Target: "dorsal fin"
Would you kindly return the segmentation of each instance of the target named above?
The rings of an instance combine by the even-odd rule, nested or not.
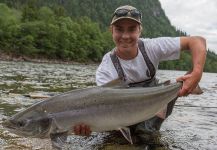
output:
[[[119,78],[116,79],[111,81],[101,86],[104,87],[125,87],[125,88],[130,86],[125,83],[124,82],[124,81]]]
[[[163,82],[163,85],[167,85],[171,84],[171,81],[169,80],[167,80]]]

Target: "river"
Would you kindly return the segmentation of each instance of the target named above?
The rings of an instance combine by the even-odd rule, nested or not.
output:
[[[2,127],[2,118],[10,116],[43,99],[36,97],[38,96],[52,96],[67,91],[80,88],[95,86],[95,71],[98,65],[84,65],[78,64],[74,65],[64,64],[50,64],[36,63],[0,61],[0,149],[7,150],[47,150],[51,149],[50,141],[47,139],[28,138],[20,137],[9,132]],[[217,150],[217,73],[204,73],[200,83],[201,88],[205,92],[201,95],[190,95],[187,97],[182,97],[178,99],[174,108],[172,115],[164,122],[160,131],[159,141],[159,145],[151,146],[148,149],[161,150]],[[68,149],[79,150],[141,150],[145,148],[138,145],[120,144],[117,142],[105,142],[106,137],[110,135],[106,133],[93,133],[90,137],[70,136],[68,139]],[[161,81],[169,79],[173,81],[178,77],[186,73],[183,71],[173,71],[161,70],[157,73]],[[36,98],[32,98],[35,94]]]

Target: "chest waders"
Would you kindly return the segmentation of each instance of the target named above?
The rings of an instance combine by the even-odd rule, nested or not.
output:
[[[131,135],[137,137],[134,142],[149,142],[147,143],[153,142],[153,133],[154,133],[160,129],[161,125],[164,120],[156,116],[154,116],[154,117],[140,123],[130,126]],[[142,40],[139,40],[138,43],[139,49],[142,54],[143,57],[147,66],[148,70],[146,70],[146,74],[148,77],[148,79],[140,82],[132,83],[129,84],[130,87],[148,87],[157,86],[158,82],[159,81],[155,78],[156,70],[154,66],[148,56],[146,52],[144,44]],[[119,60],[116,54],[115,53],[115,49],[117,48],[114,48],[110,55],[111,59],[116,70],[118,74],[119,78],[125,82],[126,80],[126,76],[124,73],[123,68],[122,68]],[[176,98],[170,102],[167,106],[166,118],[167,117],[172,113],[172,112],[175,102],[177,98]]]

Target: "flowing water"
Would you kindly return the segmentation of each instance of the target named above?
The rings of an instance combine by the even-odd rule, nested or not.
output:
[[[23,149],[28,150],[47,150],[52,149],[50,143],[49,139],[26,138],[15,135],[9,132],[2,127],[2,119],[12,115],[39,101],[43,100],[42,96],[52,96],[67,91],[79,88],[95,86],[95,71],[98,65],[84,65],[78,64],[74,65],[60,64],[42,64],[22,62],[10,62],[0,61],[0,149],[11,150]],[[201,95],[190,95],[187,97],[178,98],[172,114],[163,124],[160,133],[158,144],[154,146],[149,146],[149,149],[162,150],[217,150],[217,74],[213,73],[204,73],[200,85],[204,93]],[[67,149],[80,150],[138,150],[146,149],[148,148],[140,145],[121,144],[117,141],[110,142],[106,142],[106,138],[110,135],[107,133],[94,133],[89,137],[69,136],[68,140]],[[169,79],[174,81],[174,79],[186,73],[182,71],[166,71],[160,70],[158,73],[158,77],[163,81]]]

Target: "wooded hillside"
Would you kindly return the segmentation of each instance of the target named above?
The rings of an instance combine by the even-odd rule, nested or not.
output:
[[[111,36],[111,34],[108,29],[114,9],[121,5],[129,4],[138,8],[143,13],[143,37],[147,37],[152,38],[162,36],[177,36],[186,35],[186,33],[176,29],[170,22],[162,9],[159,0],[77,0],[7,0],[0,0],[0,51],[4,53],[16,56],[26,56],[30,58],[37,58],[56,59],[68,61],[76,61],[83,62],[90,61],[99,62],[104,54],[115,46],[114,45]],[[188,70],[191,63],[189,59],[190,55],[185,53],[181,56],[183,61],[173,61],[165,62],[160,64],[160,69],[167,69]],[[205,71],[217,72],[217,56],[215,53],[208,51],[207,60]]]

